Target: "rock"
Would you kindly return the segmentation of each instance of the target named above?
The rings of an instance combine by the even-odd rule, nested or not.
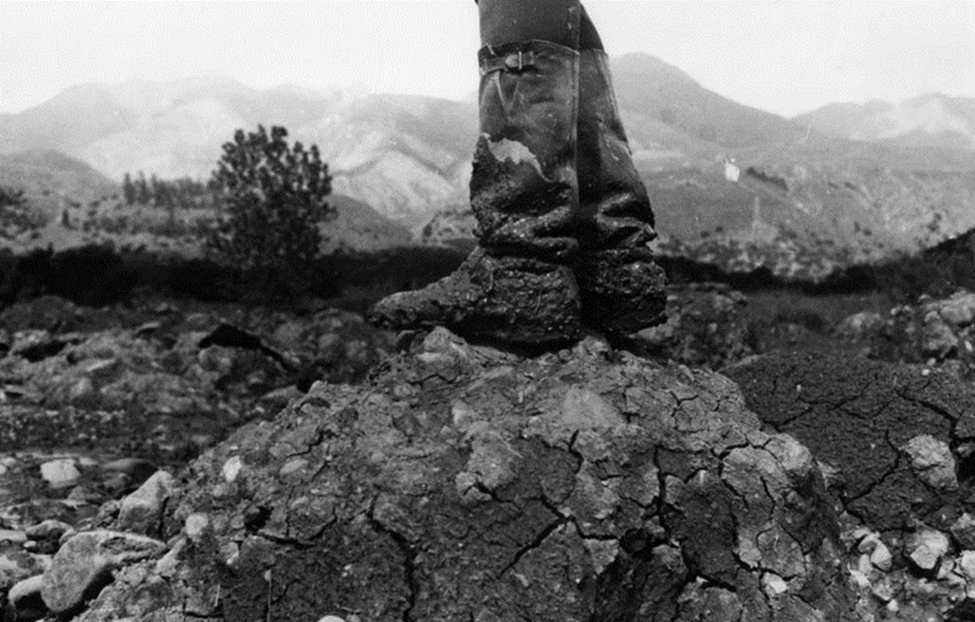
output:
[[[37,543],[36,550],[38,552],[52,554],[56,552],[60,545],[60,538],[73,527],[69,524],[60,520],[48,519],[26,529],[25,534],[31,541]]]
[[[958,518],[950,527],[950,531],[963,550],[975,551],[975,518],[966,512],[962,514]]]
[[[100,467],[105,485],[114,491],[125,492],[133,490],[139,486],[157,471],[155,464],[147,460],[135,458],[123,458],[104,463]]]
[[[925,356],[942,359],[953,353],[957,352],[958,337],[937,311],[932,310],[923,315],[921,326],[921,353]]]
[[[951,547],[948,537],[942,533],[931,529],[923,529],[911,536],[905,546],[908,556],[914,567],[924,574],[930,574],[936,571],[941,560]]]
[[[27,541],[27,535],[23,530],[7,529],[0,529],[0,545],[7,544],[21,544]]]
[[[199,542],[209,525],[209,519],[207,515],[202,513],[196,513],[188,515],[184,524],[184,532],[191,542]]]
[[[151,321],[142,324],[135,329],[135,334],[141,337],[144,337],[158,331],[162,328],[162,323],[158,321]]]
[[[174,478],[167,471],[159,471],[150,477],[134,492],[122,499],[117,524],[119,530],[146,535],[158,535],[163,509],[165,504],[173,490]]]
[[[294,384],[289,386],[268,392],[261,396],[259,402],[259,407],[263,407],[269,413],[275,414],[288,405],[291,400],[299,398],[303,393]]]
[[[854,327],[859,318],[866,320],[867,314],[858,314],[843,320],[836,333],[847,338],[868,343],[871,355],[882,359],[909,362],[928,361],[932,364],[948,360],[961,362],[969,368],[962,371],[970,374],[975,357],[975,294],[962,289],[946,299],[933,300],[926,296],[920,297],[916,305],[902,305],[892,308],[887,318],[871,315],[861,331]]]
[[[5,619],[11,622],[28,622],[45,617],[50,612],[42,598],[41,593],[43,582],[43,575],[37,575],[23,580],[12,587],[7,595],[8,611]]]
[[[106,530],[78,533],[66,542],[54,557],[51,567],[43,574],[42,598],[47,607],[56,614],[63,615],[76,611],[86,600],[94,596],[112,580],[111,572],[127,564],[157,556],[165,550],[165,545],[157,540],[142,536]]]
[[[840,322],[834,330],[834,333],[839,337],[850,340],[859,341],[870,339],[875,337],[885,325],[885,319],[880,313],[869,311],[865,311],[851,315]]]
[[[871,533],[861,540],[857,547],[860,552],[868,554],[868,560],[872,566],[881,571],[888,572],[892,569],[893,559],[889,549],[882,541],[878,534]]]
[[[43,573],[50,566],[50,557],[25,551],[20,548],[5,548],[0,553],[0,593],[4,592],[16,583],[29,577]]]
[[[352,610],[363,619],[468,620],[703,619],[856,620],[855,599],[840,559],[837,525],[812,454],[790,436],[763,433],[733,383],[714,373],[658,365],[588,338],[573,349],[526,358],[467,343],[440,329],[376,371],[365,388],[319,383],[272,421],[252,422],[190,465],[177,507],[165,514],[162,533],[177,540],[163,563],[125,568],[84,615],[85,622],[126,618],[143,621],[179,619],[191,601],[196,616],[240,621],[311,620]],[[305,464],[284,469],[297,458]]]
[[[966,550],[961,553],[958,564],[960,569],[964,575],[968,582],[975,582],[975,551]]]
[[[912,437],[902,449],[909,455],[913,469],[920,479],[935,488],[945,490],[955,490],[959,487],[956,475],[956,464],[949,445],[945,442],[937,439],[930,435],[924,434]]]
[[[5,307],[0,314],[0,325],[10,331],[15,332],[31,329],[39,329],[52,332],[63,332],[73,330],[78,322],[83,316],[83,312],[78,306],[66,299],[55,296],[42,296],[29,300]]]
[[[667,288],[668,293],[665,323],[642,331],[637,335],[640,345],[655,354],[687,365],[704,366],[717,369],[753,354],[748,342],[748,327],[744,312],[748,301],[744,295],[725,285],[712,283],[687,285],[672,285]]]
[[[76,460],[72,458],[63,458],[46,462],[40,465],[41,476],[52,488],[62,488],[74,485],[80,479],[81,474],[76,465]]]
[[[938,313],[945,322],[954,327],[959,328],[972,324],[975,319],[975,294],[964,290],[960,290],[948,298],[929,305]]]

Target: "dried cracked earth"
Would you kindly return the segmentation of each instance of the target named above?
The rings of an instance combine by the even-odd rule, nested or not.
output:
[[[719,374],[651,363],[589,339],[573,349],[528,360],[469,344],[439,329],[411,351],[392,359],[361,390],[320,383],[273,421],[247,426],[192,464],[166,504],[160,539],[171,544],[160,559],[128,565],[78,620],[174,620],[186,617],[233,620],[317,620],[329,614],[349,620],[853,620],[866,614],[841,560],[840,530],[810,451],[786,435],[764,433],[734,384]]]

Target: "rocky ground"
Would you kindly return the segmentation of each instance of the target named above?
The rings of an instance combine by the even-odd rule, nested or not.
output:
[[[768,316],[749,308],[748,298],[723,285],[671,287],[668,324],[641,333],[627,354],[591,338],[573,349],[527,359],[466,343],[441,330],[416,340],[398,355],[391,335],[372,330],[356,314],[326,309],[301,313],[144,299],[124,307],[90,309],[48,296],[0,311],[0,590],[8,595],[5,619],[174,620],[188,617],[234,620],[547,620],[975,620],[975,508],[970,501],[975,469],[975,395],[967,382],[975,321],[975,293],[862,312],[834,321],[845,305],[826,302],[833,314],[812,322],[813,311]]]
[[[358,315],[332,310],[297,314],[258,309],[145,299],[127,306],[98,309],[80,307],[60,298],[46,297],[8,307],[0,313],[0,564],[0,588],[4,590],[46,568],[62,534],[82,522],[97,519],[103,503],[115,501],[134,491],[160,468],[175,474],[190,460],[247,421],[272,417],[292,399],[308,390],[314,381],[357,382],[391,349],[390,337],[366,327]]]

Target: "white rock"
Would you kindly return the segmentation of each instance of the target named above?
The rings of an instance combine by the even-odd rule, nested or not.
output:
[[[136,490],[122,500],[117,525],[120,530],[143,534],[153,534],[158,530],[165,502],[173,491],[174,479],[168,472],[160,470],[150,477]]]
[[[975,519],[969,513],[963,513],[949,529],[964,550],[975,550]]]
[[[762,575],[762,579],[766,593],[767,593],[773,596],[780,595],[788,591],[788,584],[784,579],[776,574],[768,572]]]
[[[889,578],[886,576],[871,584],[871,591],[873,595],[885,603],[892,601],[894,596],[894,590],[890,582]]]
[[[859,570],[855,569],[850,569],[850,575],[851,579],[855,582],[860,589],[865,589],[870,587],[870,580],[864,573]]]
[[[243,467],[243,463],[239,456],[234,456],[226,461],[222,468],[222,473],[226,482],[233,483],[239,475]]]
[[[975,551],[966,550],[961,553],[958,562],[958,566],[966,578],[971,582],[975,582]]]
[[[933,487],[943,490],[955,490],[959,487],[955,472],[956,464],[950,448],[947,443],[941,441],[930,435],[925,434],[913,437],[902,449],[907,453],[911,460],[913,470],[919,478]]]
[[[197,542],[200,538],[209,524],[209,519],[206,513],[192,513],[185,519],[184,530],[188,538],[192,541]]]
[[[937,305],[939,314],[947,322],[955,326],[962,326],[971,324],[975,316],[975,294],[967,292],[961,291],[954,294],[946,300],[940,301]]]
[[[8,543],[13,544],[21,544],[27,541],[28,537],[25,531],[12,529],[0,529],[0,544],[4,544]]]
[[[871,565],[882,571],[890,571],[892,564],[892,556],[888,548],[881,540],[878,534],[872,533],[864,537],[858,545],[858,551],[869,554],[868,558]]]
[[[931,571],[935,569],[943,556],[948,552],[950,544],[948,537],[940,532],[928,528],[914,534],[908,539],[907,548],[909,552],[909,557],[916,567],[922,570]]]
[[[73,458],[63,458],[46,462],[40,465],[41,474],[42,478],[55,488],[67,487],[75,484],[81,475]]]

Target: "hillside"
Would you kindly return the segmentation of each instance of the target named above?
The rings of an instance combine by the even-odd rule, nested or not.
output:
[[[795,122],[827,135],[858,141],[881,141],[904,147],[936,147],[975,150],[975,98],[951,97],[936,93],[929,93],[897,104],[881,101],[872,101],[865,104],[848,103],[834,103],[794,118]]]
[[[330,251],[342,249],[347,250],[372,251],[400,246],[406,246],[410,244],[412,237],[409,230],[383,216],[367,204],[344,195],[332,195],[327,202],[336,209],[336,216],[322,227],[325,239],[325,250]]]
[[[55,218],[64,209],[73,206],[88,205],[105,197],[119,194],[120,186],[85,162],[50,149],[39,149],[15,153],[0,154],[0,186],[23,189],[32,209],[42,213],[44,219]]]
[[[634,138],[640,140],[657,128],[648,124],[655,120],[698,140],[725,148],[734,148],[797,141],[805,135],[805,127],[774,114],[737,103],[703,87],[683,71],[656,58],[645,54],[628,54],[612,59],[613,77],[621,109],[630,116],[627,128]]]

